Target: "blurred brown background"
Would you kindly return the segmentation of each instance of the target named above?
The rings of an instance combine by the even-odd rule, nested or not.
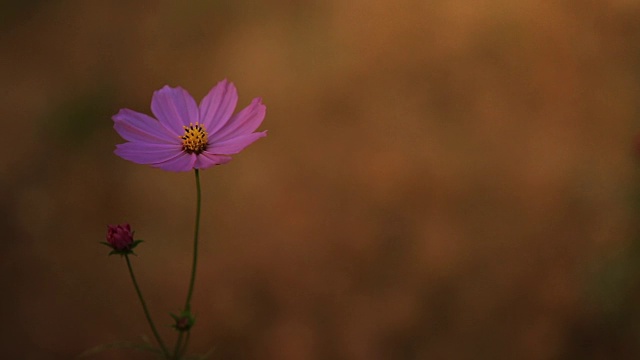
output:
[[[5,130],[0,157],[2,251],[0,257],[2,359],[69,359],[96,345],[150,335],[122,259],[108,256],[102,244],[108,223],[130,222],[144,242],[132,262],[162,334],[174,341],[168,312],[177,312],[184,301],[190,264],[194,198],[193,174],[164,172],[124,161],[111,153],[121,139],[112,129],[111,116],[124,106],[148,114],[152,92],[166,84],[186,87],[199,101],[216,82],[227,77],[238,86],[242,108],[254,97],[262,97],[269,111],[262,127],[270,133],[225,165],[204,171],[202,241],[194,307],[198,317],[192,340],[192,353],[203,353],[215,346],[214,359],[628,359],[640,357],[640,196],[635,147],[640,99],[640,3],[634,0],[560,1],[514,0],[152,1],[2,1],[0,16],[0,122]],[[146,353],[112,349],[91,359],[148,359]]]

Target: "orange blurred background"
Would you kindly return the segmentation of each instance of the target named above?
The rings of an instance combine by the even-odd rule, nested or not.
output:
[[[640,357],[640,203],[638,135],[640,60],[640,3],[632,0],[562,1],[461,0],[205,1],[33,1],[3,1],[0,18],[0,122],[6,130],[0,157],[2,254],[0,260],[3,359],[69,359],[96,345],[151,336],[122,259],[110,256],[102,244],[108,224],[130,222],[143,242],[132,262],[161,334],[173,345],[170,312],[179,312],[185,297],[190,264],[195,195],[193,174],[165,172],[125,161],[113,155],[114,145],[123,141],[113,130],[111,117],[122,107],[148,113],[152,92],[166,84],[186,87],[198,101],[220,80],[227,77],[239,87],[239,108],[261,96],[268,109],[262,128],[270,133],[235,157],[230,164],[202,171],[203,213],[200,261],[193,306],[197,316],[190,353],[214,351],[212,359],[628,359]],[[131,350],[108,350],[90,359],[147,359],[149,355]]]

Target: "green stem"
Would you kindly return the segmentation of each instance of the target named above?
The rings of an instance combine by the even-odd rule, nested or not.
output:
[[[179,360],[180,358],[180,349],[181,349],[183,345],[182,345],[184,333],[184,331],[180,331],[178,338],[175,345],[173,359],[175,360]]]
[[[184,345],[180,351],[180,357],[184,355],[185,354],[189,343],[190,337],[190,330],[187,330],[186,335],[186,339],[184,343]]]
[[[185,311],[190,313],[191,299],[192,295],[195,281],[196,269],[197,265],[198,245],[199,224],[200,220],[201,200],[201,191],[199,174],[199,170],[195,169],[196,188],[197,192],[196,213],[194,236],[193,258],[190,283],[186,301],[185,304]]]
[[[127,254],[124,254],[125,258],[132,281],[141,303],[146,317],[149,324],[154,335],[166,358],[169,359],[170,355],[152,320],[145,301],[141,292],[134,274],[130,260]]]
[[[190,330],[185,330],[187,331],[180,331],[174,350],[173,360],[180,360],[185,353],[187,349],[189,343],[190,337]],[[186,334],[186,339],[184,336],[185,332]]]
[[[201,208],[201,190],[199,174],[199,170],[195,168],[196,192],[196,214],[194,234],[193,256],[191,274],[188,291],[183,313],[187,313],[190,317],[192,316],[190,311],[191,307],[191,298],[192,298],[195,281],[197,265],[198,245],[199,228]],[[183,353],[187,349],[189,337],[189,329],[187,332],[186,340],[183,345],[184,331],[180,329],[180,333],[175,346],[173,358],[176,360],[180,359]]]

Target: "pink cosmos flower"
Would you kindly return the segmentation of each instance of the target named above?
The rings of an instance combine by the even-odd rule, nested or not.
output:
[[[245,108],[233,115],[238,98],[236,89],[233,83],[223,80],[213,87],[198,105],[187,91],[179,87],[174,88],[166,86],[154,93],[151,103],[151,109],[156,118],[127,109],[122,109],[113,117],[115,130],[128,142],[116,146],[115,154],[127,160],[140,164],[147,164],[164,170],[177,172],[203,169],[216,165],[225,164],[231,160],[231,155],[236,154],[258,139],[265,136],[267,132],[253,132],[260,126],[265,116],[266,108],[257,97]]]

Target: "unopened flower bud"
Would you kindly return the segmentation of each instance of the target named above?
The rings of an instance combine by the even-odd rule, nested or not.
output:
[[[189,331],[195,322],[194,316],[188,311],[183,311],[179,315],[171,314],[175,321],[175,323],[173,326],[175,329],[181,332],[185,331]]]
[[[120,225],[108,225],[107,242],[112,246],[114,250],[121,251],[129,250],[133,242],[133,235],[129,224],[124,224]]]
[[[114,249],[109,255],[115,254],[124,255],[133,253],[133,249],[143,240],[133,240],[133,233],[129,224],[125,223],[126,224],[112,225],[108,225],[106,240],[108,241],[102,243]]]

